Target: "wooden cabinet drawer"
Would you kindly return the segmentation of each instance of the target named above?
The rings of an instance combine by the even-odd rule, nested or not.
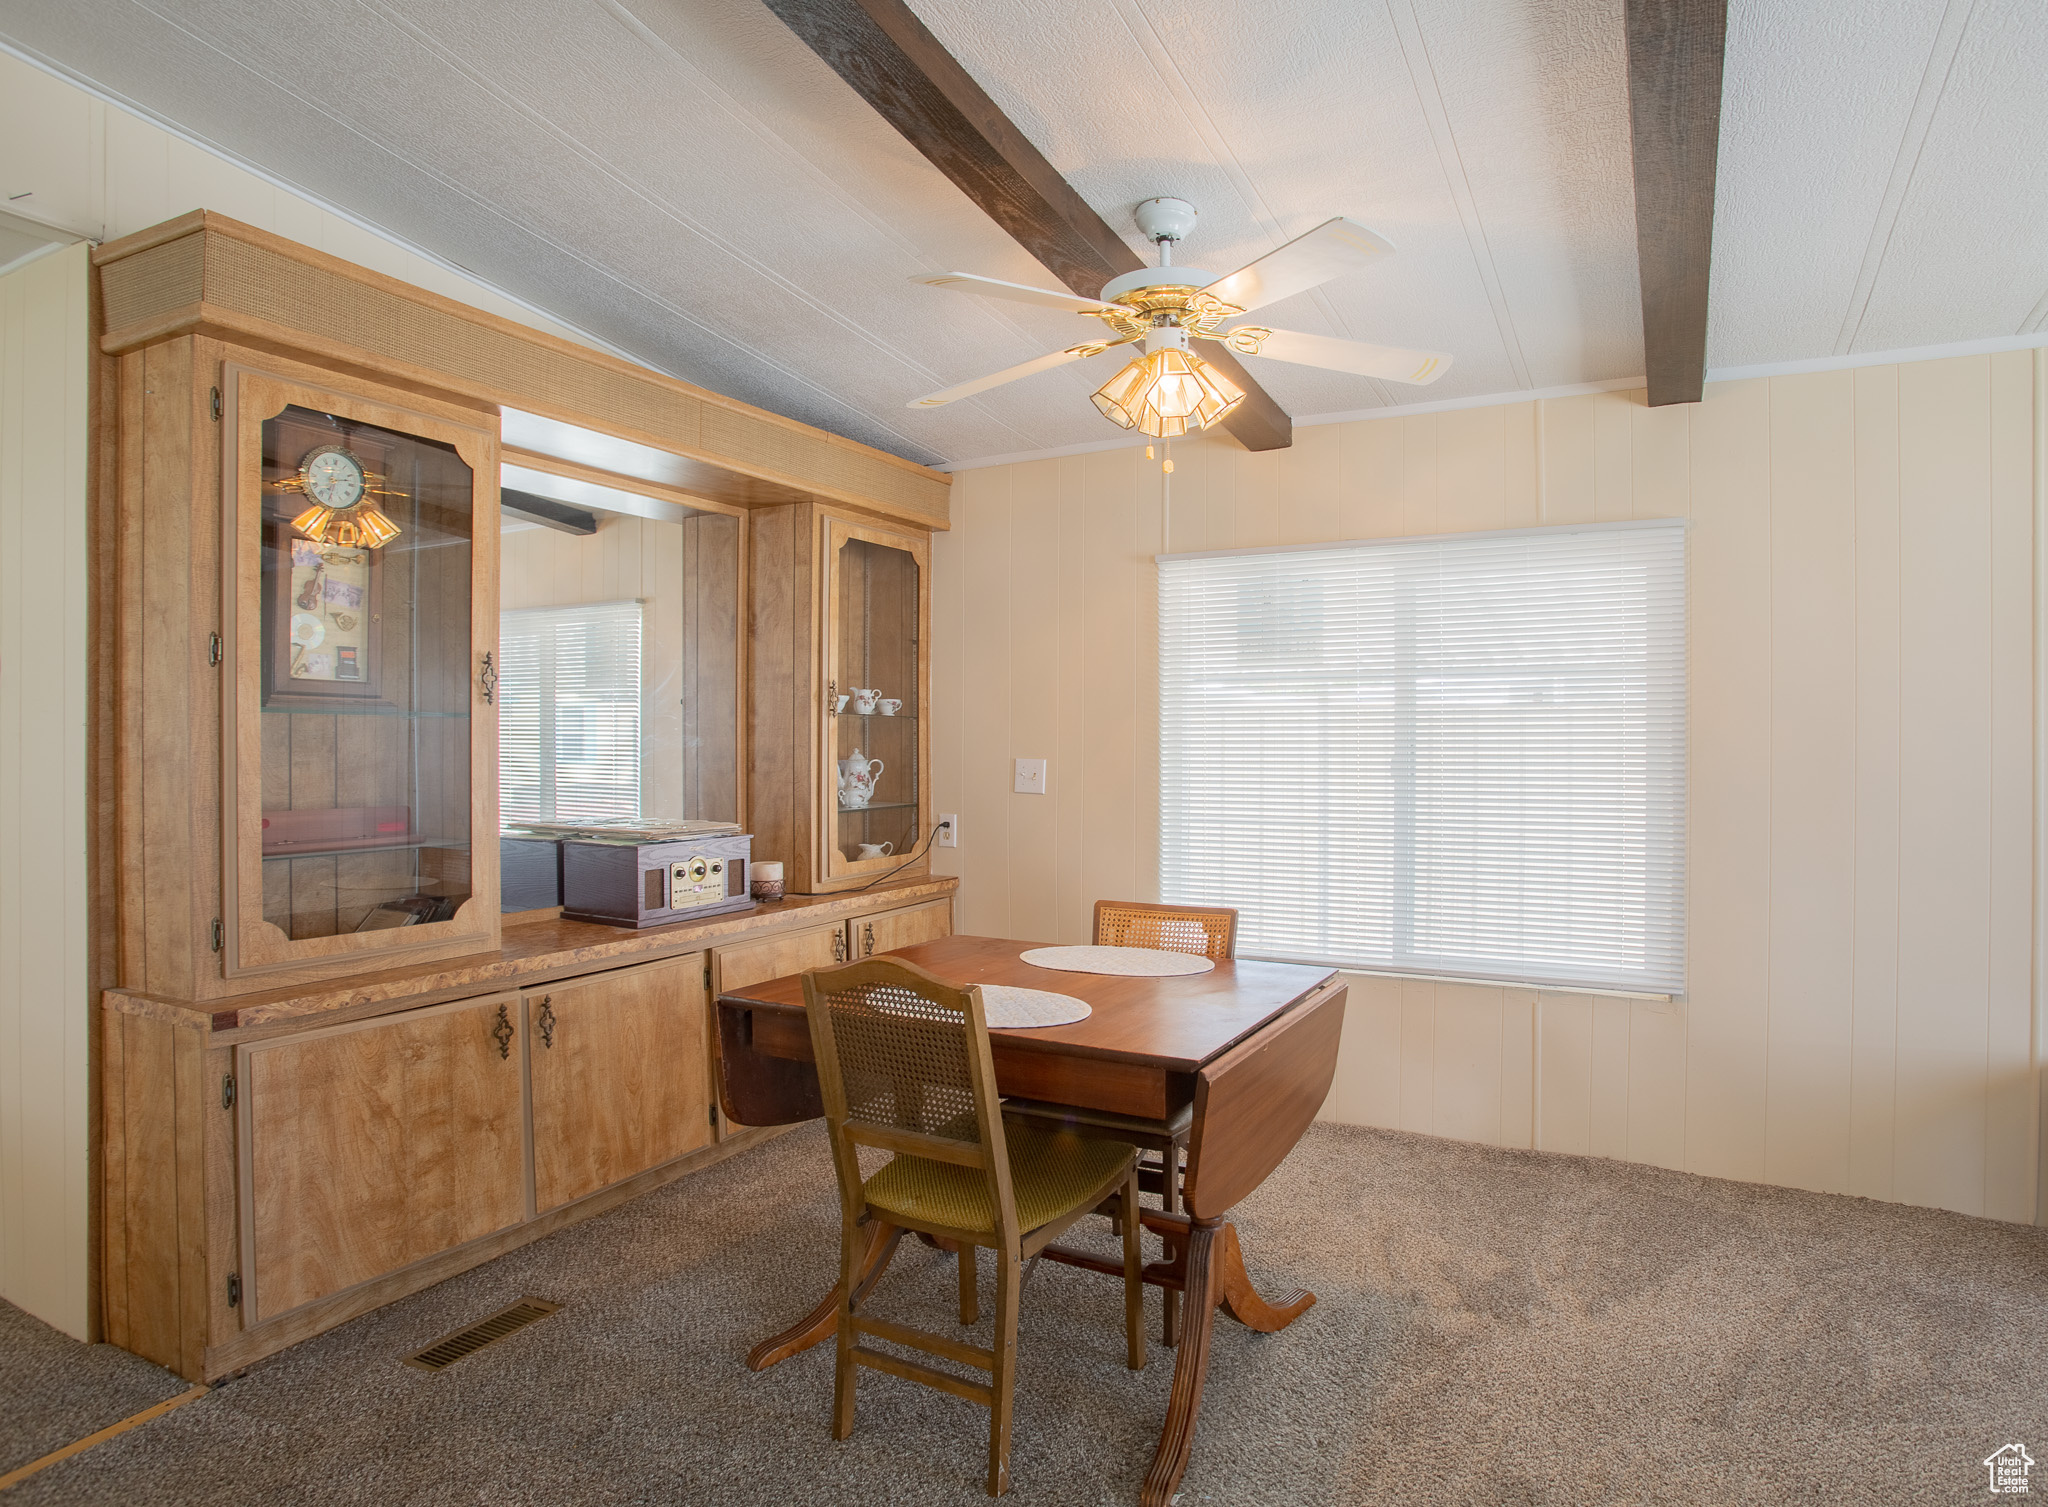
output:
[[[521,1221],[525,1213],[524,1130],[517,996],[507,993],[237,1048],[241,1102],[243,1323],[251,1325]]]
[[[759,941],[718,949],[713,954],[714,990],[719,993],[816,968],[828,968],[848,962],[850,952],[846,924],[834,924],[785,933]],[[741,1122],[727,1119],[726,1132],[746,1128]],[[717,1022],[714,1018],[712,1034],[715,1040]]]
[[[842,923],[784,933],[754,942],[717,949],[713,954],[715,990],[724,992],[771,979],[848,962],[847,935]]]
[[[547,1211],[698,1149],[712,1142],[703,953],[586,977],[525,994],[532,1096],[535,1213]]]
[[[873,956],[952,935],[951,900],[944,899],[855,920],[851,923],[856,943],[854,951],[858,957]]]

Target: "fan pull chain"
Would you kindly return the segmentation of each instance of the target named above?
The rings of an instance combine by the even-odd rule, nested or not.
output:
[[[1169,442],[1162,442],[1161,448],[1166,452],[1162,467],[1161,513],[1161,553],[1171,553],[1171,475],[1173,468]],[[1147,444],[1146,456],[1149,461],[1154,458],[1154,446]]]

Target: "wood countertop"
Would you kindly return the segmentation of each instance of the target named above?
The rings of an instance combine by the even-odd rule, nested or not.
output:
[[[219,1046],[280,1031],[331,1024],[680,955],[952,896],[959,884],[952,876],[925,876],[859,891],[790,897],[745,911],[639,930],[549,917],[506,925],[497,951],[362,974],[350,979],[258,992],[229,1001],[185,1002],[114,988],[103,995],[108,1008],[206,1028]]]

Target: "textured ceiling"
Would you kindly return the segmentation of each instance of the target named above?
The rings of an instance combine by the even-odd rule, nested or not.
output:
[[[1064,346],[1092,326],[1072,317],[913,286],[912,275],[958,269],[1042,285],[1051,279],[753,0],[0,0],[0,35],[10,46],[448,260],[667,372],[915,459],[940,462],[1114,439],[1085,397],[1120,357],[1102,357],[938,410],[906,412],[909,397]],[[1453,353],[1457,367],[1426,390],[1248,360],[1281,406],[1302,416],[1628,377],[1642,372],[1619,0],[913,0],[928,25],[1088,200],[1139,247],[1128,207],[1155,193],[1192,199],[1203,218],[1178,259],[1221,274],[1338,213],[1374,226],[1400,249],[1375,269],[1261,312],[1262,323]],[[1747,365],[2032,333],[2048,319],[2048,12],[2040,0],[1735,0],[1731,11],[1708,363]]]

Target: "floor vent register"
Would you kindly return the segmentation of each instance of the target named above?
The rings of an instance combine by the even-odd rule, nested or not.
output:
[[[441,1338],[419,1352],[404,1358],[405,1364],[433,1372],[441,1372],[469,1355],[559,1310],[562,1304],[525,1296],[503,1310]]]

